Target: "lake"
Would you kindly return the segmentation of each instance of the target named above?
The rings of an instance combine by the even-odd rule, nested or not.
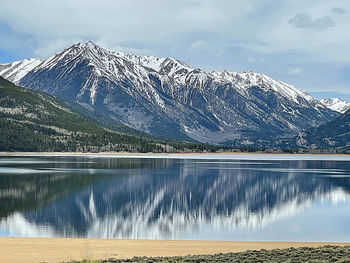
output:
[[[0,236],[31,237],[68,237],[154,239],[228,240],[295,241],[350,241],[350,157],[324,156],[314,156],[308,157],[268,155],[196,155],[191,156],[124,156],[117,157],[101,156],[0,156]]]

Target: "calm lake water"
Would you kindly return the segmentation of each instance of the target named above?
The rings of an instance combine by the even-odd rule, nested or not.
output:
[[[248,156],[230,158],[229,156],[197,159],[157,158],[66,157],[65,157],[0,157],[0,236],[49,237],[133,238],[154,239],[248,240],[309,241],[350,241],[350,163],[346,158],[338,160],[297,159],[292,157],[279,159],[272,156]]]

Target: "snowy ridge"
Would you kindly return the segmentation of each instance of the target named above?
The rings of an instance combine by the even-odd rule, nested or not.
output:
[[[342,113],[344,113],[350,109],[350,102],[345,101],[338,98],[326,98],[321,100],[321,103],[327,107],[335,111]]]
[[[292,85],[287,84],[281,81],[276,80],[264,74],[247,71],[241,73],[225,71],[220,72],[212,72],[211,74],[222,82],[226,82],[229,81],[235,84],[236,87],[240,90],[245,90],[253,86],[262,87],[266,90],[270,89],[278,93],[283,96],[292,100],[297,103],[299,103],[298,98],[302,98],[309,102],[312,102],[317,104],[316,99],[307,93],[296,88]]]
[[[17,84],[26,74],[34,69],[43,62],[42,61],[42,60],[38,58],[33,58],[29,59],[25,59],[20,61],[17,61],[12,63],[4,64],[0,65],[0,75],[8,80]]]
[[[170,63],[176,64],[177,69],[181,66],[188,69],[192,69],[190,67],[174,59],[168,58],[162,58],[150,56],[138,56],[133,54],[122,52],[110,51],[100,47],[92,42],[91,41],[84,43],[79,43],[65,49],[61,52],[54,55],[48,59],[33,71],[37,71],[41,69],[50,69],[56,66],[57,64],[63,62],[68,63],[73,60],[80,57],[84,59],[88,59],[91,65],[97,67],[99,72],[103,72],[112,78],[116,77],[119,78],[125,75],[133,75],[139,77],[145,77],[142,74],[148,73],[148,69],[159,72],[166,67],[168,67]],[[130,72],[132,69],[134,72]],[[135,72],[140,74],[135,74]]]
[[[139,82],[151,85],[148,74],[153,71],[166,82],[172,82],[177,85],[185,85],[189,83],[193,84],[198,87],[202,86],[208,81],[220,83],[229,83],[242,92],[246,91],[250,87],[255,86],[262,87],[266,90],[270,89],[285,97],[293,100],[299,104],[298,97],[302,98],[309,102],[317,103],[317,101],[307,93],[297,89],[293,86],[273,79],[263,74],[252,72],[245,72],[241,73],[225,71],[209,73],[199,69],[194,68],[172,58],[165,58],[149,56],[140,56],[123,52],[110,51],[102,48],[90,41],[83,43],[79,43],[71,46],[43,61],[39,59],[27,59],[15,62],[9,64],[0,65],[0,75],[16,83],[22,79],[25,75],[31,71],[37,72],[43,69],[51,69],[63,62],[66,64],[79,57],[89,60],[90,65],[97,68],[96,73],[103,75],[107,75],[110,79],[119,80],[126,77],[130,80],[137,78],[132,82]],[[8,68],[4,67],[8,65]]]

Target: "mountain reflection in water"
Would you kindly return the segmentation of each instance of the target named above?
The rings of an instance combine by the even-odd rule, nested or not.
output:
[[[350,228],[345,226],[345,216],[350,216],[350,164],[343,162],[306,160],[292,161],[255,161],[156,159],[131,159],[72,157],[11,157],[1,157],[0,162],[0,236],[54,236],[77,237],[119,238],[250,240],[315,240],[343,241],[350,238]],[[329,221],[335,222],[329,230],[321,227]],[[306,237],[305,229],[312,233]]]

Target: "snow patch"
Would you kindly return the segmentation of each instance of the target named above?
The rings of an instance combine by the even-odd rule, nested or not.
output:
[[[350,109],[350,102],[345,101],[338,98],[324,98],[326,99],[322,99],[320,102],[328,108],[335,111],[342,113],[344,113]]]
[[[19,81],[31,71],[43,62],[41,59],[37,58],[32,58],[30,59],[26,59],[19,61],[18,61],[11,63],[0,65],[0,76],[1,76],[10,81],[17,84]]]

